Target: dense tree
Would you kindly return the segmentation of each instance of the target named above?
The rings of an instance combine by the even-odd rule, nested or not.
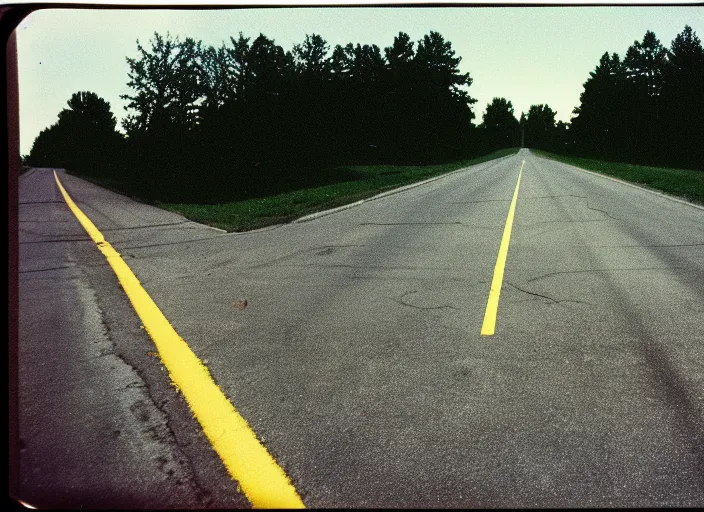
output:
[[[59,120],[63,122],[70,122],[84,125],[100,132],[113,132],[116,127],[116,119],[110,109],[110,104],[96,94],[91,92],[86,91],[74,93],[67,103],[70,108],[62,110],[59,114]]]
[[[332,146],[338,150],[347,152],[352,150],[363,158],[367,158],[377,150],[388,127],[388,123],[384,113],[388,107],[387,100],[388,72],[384,58],[379,47],[375,45],[361,44],[354,45],[350,43],[344,47],[337,45],[332,54],[330,61],[332,75],[331,82],[329,112],[333,113],[334,118],[330,119],[333,136]]]
[[[415,54],[414,47],[414,43],[410,40],[410,36],[404,32],[400,32],[394,39],[393,45],[385,48],[384,53],[390,69],[393,73],[407,71],[414,60]]]
[[[252,43],[247,56],[247,77],[246,86],[249,90],[249,95],[268,96],[276,96],[282,94],[287,84],[287,78],[293,70],[294,62],[291,54],[285,52],[281,46],[276,45],[274,40],[268,38],[261,33]]]
[[[342,164],[374,163],[431,163],[525,142],[525,146],[644,163],[704,168],[704,146],[698,142],[704,130],[704,52],[699,36],[687,25],[666,49],[650,30],[622,55],[605,53],[587,79],[571,124],[555,121],[556,113],[546,105],[533,105],[516,120],[510,100],[495,97],[485,110],[480,127],[474,128],[472,105],[477,101],[468,94],[473,79],[460,69],[461,59],[439,32],[431,31],[415,42],[401,31],[387,48],[363,43],[330,46],[319,34],[309,34],[289,52],[261,33],[255,40],[240,34],[217,47],[156,33],[145,48],[137,40],[137,56],[128,58],[128,115],[123,121],[127,140],[115,131],[116,122],[107,103],[92,93],[75,93],[55,124],[40,132],[27,159],[28,164],[64,166],[84,173],[128,181],[149,199],[195,201],[223,201],[309,186],[335,179],[324,171]]]
[[[636,163],[704,168],[704,156],[701,144],[696,143],[704,130],[704,52],[699,38],[688,25],[675,37],[669,50],[663,46],[652,31],[647,31],[641,42],[636,41],[628,48],[623,61],[615,54],[604,54],[596,68],[585,83],[572,123],[571,137],[575,142],[573,151],[588,155],[628,161]]]
[[[415,140],[420,128],[413,121],[417,116],[417,107],[422,101],[419,97],[415,73],[415,44],[407,33],[399,32],[392,45],[384,49],[385,58],[388,71],[385,98],[384,118],[386,122],[383,129],[386,136],[383,141],[386,146],[386,152],[392,160],[399,161],[406,159],[414,160],[417,149]]]
[[[116,120],[110,109],[110,104],[93,92],[81,91],[73,94],[67,103],[68,107],[59,113],[57,123],[42,131],[34,142],[33,146],[27,158],[28,165],[63,167],[91,175],[105,174],[115,170],[115,164],[120,158],[119,152],[123,149],[121,143],[123,138],[115,131]]]
[[[327,56],[328,52],[330,48],[326,41],[318,34],[307,34],[303,43],[294,46],[293,53],[296,60],[296,65],[298,70],[304,79],[319,81],[328,80],[330,71],[330,61]]]
[[[627,74],[626,77],[629,82],[634,85],[636,90],[645,96],[652,98],[659,96],[662,85],[662,72],[665,65],[666,50],[665,49],[652,31],[647,31],[642,42],[634,41],[633,45],[628,49],[624,62]]]
[[[594,71],[590,73],[590,77],[584,84],[584,90],[580,96],[580,106],[575,108],[573,112],[576,116],[572,122],[573,129],[579,138],[582,150],[590,154],[598,151],[603,154],[615,156],[620,149],[620,142],[625,134],[622,129],[623,121],[623,112],[622,101],[625,72],[619,56],[616,52],[611,55],[604,53]]]
[[[236,85],[233,67],[227,47],[223,44],[219,49],[212,46],[203,49],[196,61],[200,83],[203,89],[204,98],[201,107],[204,116],[210,115],[219,108],[227,101],[236,98]]]
[[[667,53],[668,57],[668,67],[670,71],[680,73],[682,79],[689,78],[701,80],[702,78],[699,73],[704,65],[704,50],[700,39],[690,26],[685,25],[683,31],[675,37]]]
[[[420,78],[431,82],[437,89],[450,94],[455,98],[465,100],[471,103],[477,100],[470,99],[465,87],[469,87],[473,82],[468,73],[459,73],[459,67],[462,57],[455,57],[455,52],[452,48],[451,42],[445,41],[442,35],[437,32],[432,31],[418,42],[414,61],[419,71]]]
[[[131,112],[122,124],[128,134],[149,129],[160,129],[164,126],[170,124],[191,128],[196,124],[198,113],[197,103],[204,95],[206,90],[200,78],[201,74],[197,60],[201,53],[201,43],[189,38],[181,42],[169,34],[165,36],[155,33],[149,50],[145,48],[137,41],[137,48],[140,55],[138,59],[126,58],[130,69],[128,76],[130,80],[127,85],[135,91],[134,95],[125,94],[120,98],[130,100],[126,108]]]
[[[525,119],[525,144],[527,147],[540,149],[551,150],[555,149],[555,130],[556,126],[555,121],[556,112],[551,109],[548,105],[542,104],[537,105],[531,105]]]
[[[444,40],[443,36],[437,32],[432,31],[417,42],[417,48],[413,61],[414,87],[418,92],[411,99],[417,109],[417,114],[414,119],[417,123],[416,130],[425,130],[427,136],[420,143],[421,154],[424,159],[432,159],[437,148],[442,148],[442,152],[448,154],[459,151],[463,143],[474,115],[470,106],[477,101],[470,96],[467,90],[473,81],[469,73],[461,73],[458,68],[462,57],[456,57],[450,42]]]
[[[30,166],[41,167],[47,167],[51,166],[60,168],[67,167],[67,162],[65,159],[65,148],[63,138],[58,123],[54,124],[42,130],[35,139],[29,153],[26,158],[26,164]]]
[[[684,30],[674,38],[667,53],[667,63],[663,71],[662,102],[662,137],[664,148],[671,156],[672,164],[692,167],[704,170],[704,146],[701,141],[704,130],[704,50],[700,39],[690,26],[685,26]]]
[[[642,42],[634,41],[633,45],[629,47],[624,58],[625,77],[624,94],[620,95],[630,122],[640,128],[636,131],[628,131],[622,134],[625,138],[624,142],[630,154],[634,156],[642,155],[643,161],[652,161],[661,150],[659,136],[661,117],[661,104],[662,74],[665,64],[666,51],[652,31],[647,31]]]
[[[199,40],[156,34],[145,47],[137,41],[137,55],[127,58],[128,70],[127,116],[122,124],[127,134],[125,144],[112,144],[125,153],[119,160],[121,167],[111,169],[112,177],[129,177],[134,187],[141,189],[143,197],[165,201],[220,201],[262,195],[334,180],[325,170],[343,164],[382,162],[395,163],[441,161],[488,149],[471,139],[474,100],[468,93],[473,79],[459,68],[461,59],[439,32],[431,32],[415,43],[401,31],[388,48],[364,43],[337,45],[333,49],[319,34],[309,34],[288,52],[262,33],[253,40],[242,33],[217,47],[203,45]],[[58,155],[54,140],[72,124],[73,114],[62,113],[58,125],[41,132],[32,155]],[[84,99],[69,110],[92,111],[94,119],[114,131],[114,118],[101,116],[104,110]],[[70,145],[69,155],[75,156],[79,151]]]
[[[480,126],[488,148],[493,150],[508,147],[514,147],[520,144],[520,130],[519,123],[514,114],[514,109],[512,103],[504,98],[493,98],[492,102],[488,104],[483,115],[483,121]]]
[[[230,60],[231,65],[230,69],[232,74],[232,79],[235,84],[235,93],[234,97],[239,98],[243,98],[248,84],[250,83],[248,63],[249,63],[250,47],[250,38],[245,38],[241,32],[240,32],[237,40],[230,38],[232,47],[227,49],[227,54]]]
[[[291,109],[296,104],[292,95],[292,75],[295,71],[293,55],[287,52],[272,39],[260,34],[252,43],[247,56],[246,65],[248,79],[245,85],[245,91],[241,104],[231,117],[230,122],[234,121],[240,126],[233,126],[232,131],[237,130],[240,144],[237,150],[248,166],[259,166],[268,159],[272,160],[273,146],[277,144],[287,148],[286,153],[295,150],[295,146],[287,143],[287,134],[293,133],[296,127]]]

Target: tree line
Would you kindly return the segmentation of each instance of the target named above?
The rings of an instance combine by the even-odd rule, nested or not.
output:
[[[704,170],[704,54],[701,41],[689,25],[675,37],[669,48],[664,47],[652,31],[647,31],[641,42],[635,40],[622,58],[616,53],[604,53],[595,69],[586,82],[571,123],[571,151],[577,154],[628,161],[634,163],[698,169]]]
[[[92,93],[76,93],[56,124],[38,135],[27,162],[37,166],[52,154],[52,165],[65,164],[74,170],[122,179],[165,200],[219,200],[249,197],[322,182],[335,178],[324,170],[345,164],[384,163],[428,163],[466,156],[479,148],[471,146],[470,129],[474,116],[471,105],[477,101],[468,94],[473,78],[459,70],[460,58],[440,33],[432,31],[415,43],[402,31],[387,48],[352,43],[332,47],[319,35],[312,33],[288,52],[263,34],[252,40],[241,34],[218,47],[204,45],[200,40],[155,34],[146,47],[137,42],[137,57],[127,59],[130,94],[124,95],[129,113],[121,125],[126,135],[119,136],[106,102]],[[85,116],[87,121],[79,129],[65,120]],[[101,152],[112,161],[90,162],[95,152]],[[59,149],[60,143],[73,137],[75,141]]]
[[[482,126],[486,129],[482,135],[496,145],[499,141],[516,140],[518,130],[523,131],[525,146],[561,153],[641,164],[688,168],[704,170],[704,51],[701,40],[687,24],[681,33],[677,34],[669,48],[664,47],[652,31],[646,31],[642,41],[635,41],[627,50],[623,59],[616,53],[604,53],[595,69],[584,84],[579,106],[574,109],[570,124],[555,120],[556,114],[548,105],[534,105],[516,122],[511,104],[502,98],[495,98],[487,108]]]
[[[92,92],[74,93],[56,123],[39,134],[26,160],[29,165],[51,165],[102,178],[149,200],[215,202],[260,196],[345,179],[332,169],[353,164],[425,164],[467,157],[525,143],[525,147],[639,163],[704,168],[700,143],[704,113],[704,57],[701,42],[688,25],[666,50],[650,30],[627,50],[625,58],[605,54],[586,82],[571,123],[555,122],[556,112],[546,104],[533,105],[517,119],[511,101],[496,97],[487,105],[480,124],[475,127],[472,107],[477,101],[468,94],[473,78],[459,70],[460,58],[441,34],[432,31],[415,42],[403,31],[384,50],[373,44],[330,45],[319,35],[312,33],[288,52],[261,33],[255,40],[240,34],[218,47],[156,33],[145,47],[137,41],[137,56],[128,58],[127,117],[122,121],[123,134],[116,130],[116,121],[107,102]]]

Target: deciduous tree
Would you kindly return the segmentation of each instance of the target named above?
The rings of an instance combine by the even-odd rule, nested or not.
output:
[[[519,122],[514,115],[514,109],[512,103],[504,98],[495,97],[487,106],[483,116],[483,121],[480,127],[484,132],[484,136],[489,149],[493,150],[501,148],[518,146],[520,142]]]

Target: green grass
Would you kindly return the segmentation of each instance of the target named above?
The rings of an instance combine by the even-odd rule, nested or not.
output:
[[[578,157],[559,155],[539,150],[530,150],[533,154],[558,161],[585,169],[612,176],[623,180],[635,183],[673,195],[698,204],[704,204],[704,171],[644,166],[622,163],[604,161]]]
[[[354,180],[341,182],[318,187],[294,191],[273,196],[242,201],[211,205],[191,204],[159,203],[160,207],[180,214],[191,220],[230,231],[240,232],[288,222],[308,214],[351,203],[377,194],[387,190],[453,171],[468,166],[517,153],[519,148],[512,148],[497,151],[482,157],[435,165],[407,166],[382,165],[341,167],[334,170],[341,175],[355,176]]]

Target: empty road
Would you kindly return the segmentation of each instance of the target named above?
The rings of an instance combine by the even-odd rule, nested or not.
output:
[[[535,156],[525,149],[516,155],[483,163],[419,186],[313,219],[241,234],[227,234],[113,193],[60,171],[56,174],[70,196],[127,263],[167,319],[205,365],[213,379],[287,475],[307,507],[597,507],[704,506],[704,209]],[[39,505],[223,508],[251,506],[230,477],[162,365],[154,345],[107,262],[64,201],[51,169],[34,169],[19,180],[19,374],[21,499]],[[493,336],[480,334],[513,195],[516,199]]]

